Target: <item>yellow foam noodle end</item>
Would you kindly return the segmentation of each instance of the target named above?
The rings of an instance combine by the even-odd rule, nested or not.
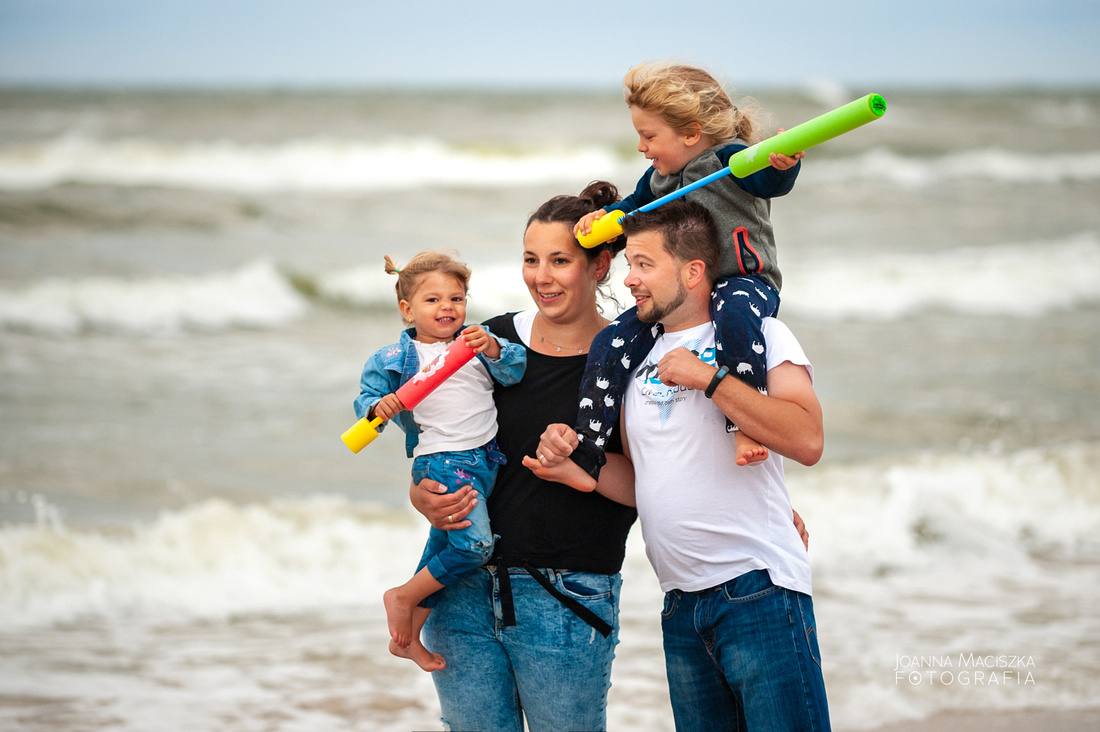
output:
[[[357,453],[379,436],[377,428],[383,421],[379,416],[372,420],[362,418],[343,433],[342,440],[353,453]]]
[[[622,234],[621,220],[626,217],[620,210],[612,210],[601,217],[594,222],[589,233],[578,236],[578,243],[585,248],[592,248],[608,241]]]

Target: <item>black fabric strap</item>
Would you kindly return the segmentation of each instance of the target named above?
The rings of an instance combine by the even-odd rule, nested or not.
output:
[[[593,612],[574,599],[562,593],[540,572],[528,562],[524,562],[522,566],[527,572],[555,598],[585,622],[606,638],[611,634],[612,628],[609,624]]]
[[[498,558],[496,564],[500,592],[502,619],[502,627],[510,627],[516,625],[516,621],[508,567],[502,558]]]

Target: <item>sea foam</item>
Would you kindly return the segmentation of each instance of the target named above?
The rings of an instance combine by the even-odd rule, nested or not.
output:
[[[91,331],[149,334],[173,333],[188,330],[217,330],[234,327],[268,328],[284,324],[301,316],[307,308],[306,301],[270,261],[257,261],[235,270],[196,276],[151,276],[133,279],[112,278],[44,279],[25,289],[0,289],[0,327],[60,335]]]
[[[225,140],[172,143],[141,138],[112,141],[67,137],[32,147],[0,148],[0,189],[34,190],[66,183],[124,186],[156,186],[258,193],[286,191],[309,193],[363,193],[434,186],[493,187],[547,183],[609,176],[618,166],[613,152],[595,147],[522,151],[481,151],[448,145],[433,138],[396,139],[377,141],[319,138],[299,139],[273,145],[249,144]]]
[[[67,528],[64,517],[43,498],[33,496],[37,520],[0,527],[0,624],[44,624],[89,615],[108,617],[143,616],[223,617],[241,612],[289,612],[358,602],[404,580],[414,570],[428,526],[410,513],[324,496],[239,505],[215,498],[161,514],[157,519],[110,530]],[[983,567],[980,577],[993,588],[1005,578],[1039,575],[1050,560],[1085,566],[1100,560],[1100,445],[1076,444],[1054,449],[1038,449],[1017,453],[936,454],[885,462],[825,465],[791,475],[788,482],[794,504],[811,525],[815,585],[830,591],[843,587],[873,597],[884,593],[879,579],[888,571],[913,592],[937,595],[944,587],[940,574],[946,558],[958,569]],[[632,542],[631,566],[645,564],[640,542]],[[380,561],[383,555],[398,557],[398,561]]]
[[[105,140],[70,135],[34,145],[0,147],[0,190],[36,190],[67,183],[129,187],[152,186],[260,194],[286,191],[310,194],[360,193],[442,186],[485,188],[577,182],[595,179],[634,180],[643,168],[641,158],[632,152],[624,158],[624,148],[604,145],[511,148],[456,145],[431,137],[366,140],[318,137],[294,139],[274,144],[246,143],[228,140],[173,142],[144,138]],[[876,148],[857,155],[840,157],[819,156],[801,174],[799,185],[833,185],[866,180],[906,188],[923,188],[952,180],[983,179],[1007,183],[1049,185],[1100,180],[1100,151],[1034,153],[995,148],[964,149],[940,156],[909,156],[887,148]]]
[[[932,309],[978,316],[1039,317],[1052,312],[1100,303],[1100,239],[1095,232],[1087,232],[1060,240],[1013,243],[980,248],[963,248],[938,252],[894,253],[886,252],[860,258],[808,257],[794,259],[784,266],[783,309],[795,313],[802,317],[824,319],[892,320]]]

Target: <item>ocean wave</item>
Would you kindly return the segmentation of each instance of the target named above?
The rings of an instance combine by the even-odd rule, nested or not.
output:
[[[1057,184],[1100,180],[1100,152],[1084,152],[1069,154],[1031,154],[997,148],[964,150],[937,157],[920,157],[899,154],[888,149],[877,148],[853,157],[814,159],[800,176],[800,185],[833,185],[861,181],[892,184],[901,188],[920,189],[950,181],[974,179],[1016,184]]]
[[[886,253],[851,259],[805,257],[784,266],[783,310],[808,318],[827,319],[892,320],[928,310],[942,310],[978,316],[1038,317],[1057,311],[1100,303],[1100,240],[1095,233],[1084,233],[1065,239],[911,254]]]
[[[0,624],[57,623],[84,617],[224,618],[239,613],[270,611],[291,613],[309,608],[355,604],[402,580],[394,563],[377,561],[386,542],[410,547],[426,533],[421,525],[337,498],[324,497],[239,506],[214,498],[180,511],[164,513],[156,521],[106,533],[66,529],[55,509],[39,497],[31,497],[39,520],[33,525],[11,525],[0,529]]]
[[[288,191],[312,193],[354,193],[412,189],[433,186],[498,187],[570,181],[610,175],[619,168],[614,152],[602,148],[546,149],[534,151],[476,150],[454,147],[430,138],[370,142],[318,138],[293,140],[277,145],[248,144],[230,141],[174,143],[144,139],[104,141],[82,138],[63,138],[34,147],[0,148],[0,189],[35,190],[67,183],[124,186],[156,186],[257,193]]]
[[[199,276],[149,276],[138,279],[86,278],[82,279],[45,279],[25,289],[0,289],[0,327],[39,333],[66,335],[88,331],[113,332],[132,334],[162,334],[193,330],[219,330],[236,327],[259,328],[277,327],[300,317],[308,307],[307,302],[270,261],[258,261],[235,270]]]
[[[315,274],[295,274],[294,278],[302,289],[311,293],[322,303],[359,309],[396,309],[394,290],[394,277],[383,272],[381,266],[363,266],[340,271]],[[470,284],[468,310],[471,318],[484,319],[500,313],[528,309],[534,306],[523,283],[518,265],[475,263]]]
[[[70,529],[45,498],[22,497],[35,503],[37,521],[0,527],[0,621],[4,626],[48,624],[86,616],[221,617],[254,612],[291,613],[306,609],[359,603],[408,578],[422,547],[427,527],[412,514],[325,496],[240,505],[213,498],[121,530]],[[795,505],[811,524],[814,571],[821,589],[843,583],[872,586],[886,572],[912,582],[911,591],[936,592],[944,561],[994,579],[1038,573],[1050,561],[1083,566],[1100,561],[1100,444],[1081,444],[1016,453],[938,454],[879,463],[822,466],[790,475],[788,483]],[[644,549],[632,541],[631,566],[644,562]],[[405,557],[407,561],[378,561],[382,555]]]
[[[37,190],[67,183],[122,186],[155,186],[202,190],[220,190],[258,194],[288,191],[306,193],[364,193],[438,186],[489,188],[572,182],[597,178],[631,180],[641,172],[641,160],[633,154],[623,158],[623,148],[603,145],[551,148],[519,148],[455,146],[431,137],[371,141],[329,138],[307,138],[266,145],[223,140],[175,143],[145,138],[107,141],[69,136],[32,146],[0,147],[0,190]],[[884,147],[853,156],[816,158],[801,176],[800,185],[834,184],[866,180],[909,188],[923,188],[947,181],[973,178],[1024,184],[1052,184],[1100,180],[1100,152],[1032,154],[996,148],[963,150],[936,157],[903,155]]]

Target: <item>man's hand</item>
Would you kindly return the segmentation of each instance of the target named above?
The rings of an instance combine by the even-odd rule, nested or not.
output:
[[[669,386],[681,386],[698,390],[705,390],[717,370],[714,366],[705,363],[695,354],[683,347],[679,347],[670,351],[660,359],[657,365],[657,374],[662,383]]]

